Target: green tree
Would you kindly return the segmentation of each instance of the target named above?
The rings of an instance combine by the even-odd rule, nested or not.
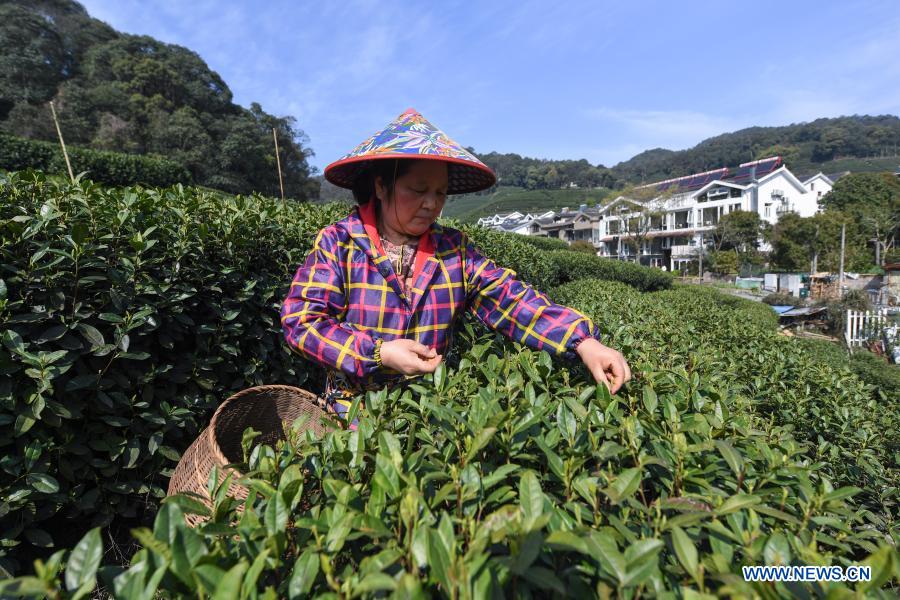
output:
[[[26,9],[15,5],[3,4],[0,8],[0,51],[0,119],[4,119],[16,103],[32,103],[45,102],[53,97],[68,65],[65,48],[59,34],[46,20]]]
[[[811,271],[826,271],[837,272],[840,265],[841,226],[845,225],[845,270],[864,270],[871,264],[871,256],[865,247],[865,242],[856,224],[850,216],[839,211],[824,211],[813,216],[804,218],[793,212],[783,215],[773,229],[770,239],[771,246],[770,260],[775,267],[786,270]]]
[[[721,274],[734,274],[738,273],[741,258],[733,248],[729,250],[714,250],[708,254],[708,267],[710,271]]]
[[[723,215],[713,233],[713,239],[716,250],[733,249],[742,254],[754,250],[758,245],[758,240],[762,236],[765,224],[760,218],[757,212],[738,210]]]
[[[277,129],[286,196],[304,200],[318,196],[318,184],[307,161],[312,156],[307,137],[292,118],[269,115],[256,103],[248,109],[235,105],[229,87],[195,52],[148,37],[119,34],[101,22],[91,18],[80,5],[69,0],[0,0],[0,130],[18,136],[53,141],[57,138],[46,103],[53,98],[67,143],[122,152],[159,154],[183,164],[198,184],[238,193],[257,191],[273,195],[279,193],[272,129]]]
[[[839,210],[848,214],[859,226],[867,241],[871,241],[874,247],[876,265],[881,266],[884,252],[888,251],[894,247],[900,225],[900,181],[890,173],[855,173],[842,178],[837,182],[832,190],[821,199],[821,203],[827,210]]]

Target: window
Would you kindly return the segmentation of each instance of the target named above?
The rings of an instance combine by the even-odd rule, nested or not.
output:
[[[766,217],[770,217],[771,215],[771,206],[770,202],[765,204],[765,209],[764,216]]]
[[[812,191],[816,190],[815,189],[814,185],[815,186],[814,182],[811,182],[810,185],[810,190]]]

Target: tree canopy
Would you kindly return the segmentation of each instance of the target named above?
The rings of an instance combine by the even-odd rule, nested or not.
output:
[[[842,178],[837,182],[832,190],[821,199],[822,206],[829,210],[836,210],[846,212],[859,227],[860,233],[876,246],[876,263],[883,263],[883,254],[894,247],[900,224],[900,179],[889,173],[855,173]]]
[[[300,199],[315,197],[319,189],[307,160],[312,154],[307,138],[293,117],[277,117],[265,112],[258,103],[245,108],[235,104],[227,84],[194,51],[145,36],[123,35],[88,15],[81,5],[69,0],[0,1],[0,130],[22,137],[52,141],[56,135],[46,102],[54,101],[67,142],[96,149],[143,154],[159,154],[183,164],[189,170],[195,183],[235,193],[258,191],[274,195],[279,193],[272,129],[277,129],[286,196]]]

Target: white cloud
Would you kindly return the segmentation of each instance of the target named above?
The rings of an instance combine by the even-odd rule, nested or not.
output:
[[[721,132],[732,123],[730,119],[695,111],[677,110],[638,110],[601,107],[584,111],[586,117],[614,122],[629,128],[638,133],[655,135],[663,139],[702,139]]]

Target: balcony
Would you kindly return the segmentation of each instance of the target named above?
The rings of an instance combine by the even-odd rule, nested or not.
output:
[[[687,245],[672,245],[671,249],[671,253],[673,257],[679,257],[696,256],[699,252],[699,246]]]

